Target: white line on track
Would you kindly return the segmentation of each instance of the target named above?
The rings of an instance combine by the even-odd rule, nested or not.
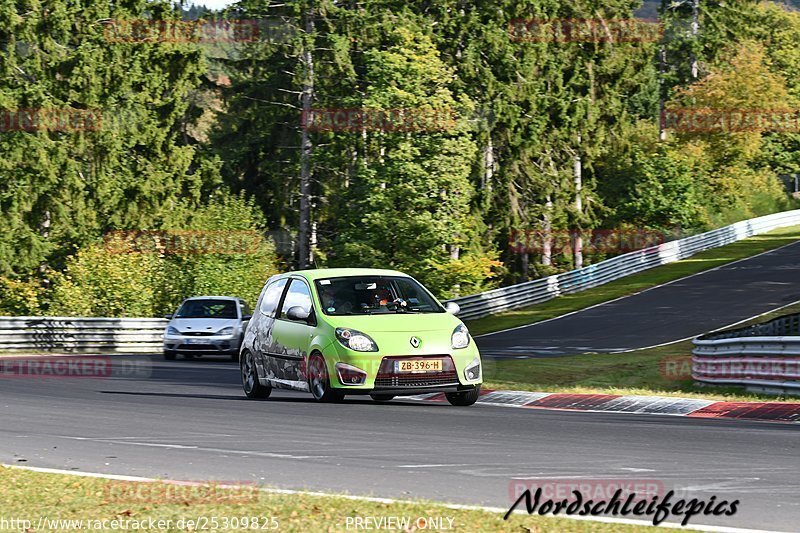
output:
[[[186,484],[185,481],[160,480],[153,478],[98,473],[4,464],[0,463],[2,467],[45,473],[134,482],[156,482]],[[356,501],[364,501],[387,504],[416,504],[420,502],[398,499],[336,494],[322,492],[285,489],[259,488],[263,492],[272,494],[297,495],[312,497],[339,498]],[[771,533],[767,530],[762,530],[721,526],[699,525],[681,526],[675,523],[662,522],[658,527],[668,527],[696,531],[727,533]],[[590,517],[560,515],[556,518],[563,518],[573,520],[623,524],[652,527],[652,522],[641,520],[635,520],[622,518]],[[495,507],[441,503],[435,504],[448,509],[480,511],[505,514],[507,509]],[[516,514],[522,515],[526,512],[515,511]],[[546,517],[556,517],[549,513]]]
[[[164,448],[177,449],[186,449],[226,454],[254,456],[284,459],[316,459],[330,457],[319,455],[297,455],[255,451],[237,450],[186,445],[155,443],[139,442],[127,440],[103,439],[68,436],[55,435],[54,437],[73,440],[89,441],[101,443],[127,445]]]
[[[471,466],[475,465],[472,463],[468,463],[466,464],[421,464],[413,465],[415,464],[403,465],[397,465],[396,468],[426,468],[449,467],[454,467]]]

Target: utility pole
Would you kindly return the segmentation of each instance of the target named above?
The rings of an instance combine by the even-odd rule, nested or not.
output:
[[[696,40],[699,33],[699,0],[692,0],[692,16],[691,33],[693,40]],[[699,75],[698,58],[693,53],[691,71],[693,80],[697,80]]]
[[[583,209],[582,200],[582,163],[580,153],[580,148],[582,140],[581,134],[577,134],[577,147],[574,157],[574,166],[575,206],[576,211],[578,215],[582,214]],[[582,246],[583,242],[579,225],[577,225],[572,235],[572,241],[574,268],[579,270],[583,265],[583,261]]]
[[[659,52],[660,93],[659,104],[659,139],[662,141],[666,140],[666,117],[665,102],[667,90],[664,77],[665,78],[668,66],[667,61],[666,44],[662,42]],[[666,25],[666,14],[669,9],[675,9],[691,2],[691,9],[692,13],[690,31],[693,40],[696,41],[700,32],[700,0],[674,0],[668,5],[669,0],[662,0],[661,5],[661,12],[662,24]],[[699,58],[693,53],[691,59],[691,78],[693,81],[699,79]]]
[[[311,264],[311,173],[311,161],[313,146],[308,128],[301,128],[300,197],[298,259],[298,265],[300,269],[308,268]],[[304,78],[301,97],[304,116],[311,116],[314,87],[313,39],[314,27],[314,14],[313,9],[309,9],[305,16],[305,40],[301,57],[304,69]]]

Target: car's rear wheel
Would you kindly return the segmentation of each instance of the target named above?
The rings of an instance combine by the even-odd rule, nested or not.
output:
[[[248,398],[253,399],[264,399],[270,396],[272,388],[262,385],[258,379],[258,374],[253,354],[246,350],[242,355],[242,359],[240,365],[243,390]]]
[[[469,406],[475,404],[480,394],[480,386],[476,386],[475,388],[468,391],[463,392],[445,393],[446,398],[451,405],[458,406]]]
[[[371,398],[375,401],[380,402],[386,402],[391,401],[395,397],[394,395],[384,394],[370,394]]]
[[[308,366],[308,378],[309,390],[317,401],[327,403],[341,401],[344,397],[343,393],[331,387],[327,366],[323,356],[318,353],[313,353],[309,359]]]

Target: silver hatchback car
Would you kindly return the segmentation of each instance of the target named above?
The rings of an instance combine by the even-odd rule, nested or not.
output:
[[[185,299],[174,314],[165,316],[170,320],[164,335],[164,359],[173,361],[177,355],[182,355],[187,359],[202,355],[220,355],[227,356],[234,361],[238,361],[238,356],[244,332],[251,317],[251,312],[245,301],[235,297],[211,296],[201,296]]]

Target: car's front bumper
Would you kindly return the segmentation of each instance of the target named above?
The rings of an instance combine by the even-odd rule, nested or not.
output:
[[[211,335],[207,336],[164,336],[164,351],[167,353],[192,353],[200,355],[230,355],[238,352],[241,342],[240,337],[235,335]]]
[[[379,394],[406,395],[421,394],[431,392],[455,392],[472,389],[483,382],[482,366],[478,379],[467,379],[466,368],[476,359],[481,360],[478,350],[473,341],[467,348],[458,350],[442,350],[435,353],[418,353],[402,355],[373,352],[353,352],[336,346],[334,351],[324,354],[327,362],[332,387],[348,394]],[[442,359],[444,363],[442,370],[435,372],[403,373],[394,370],[392,362],[415,359]],[[353,384],[341,379],[337,369],[337,363],[343,363],[367,373],[363,383]]]
[[[449,384],[451,385],[419,387],[397,387],[399,388],[383,387],[370,389],[354,388],[347,387],[340,390],[349,395],[364,395],[369,394],[380,395],[403,396],[411,396],[424,394],[439,393],[466,392],[474,389],[481,384],[464,385],[460,384]]]

